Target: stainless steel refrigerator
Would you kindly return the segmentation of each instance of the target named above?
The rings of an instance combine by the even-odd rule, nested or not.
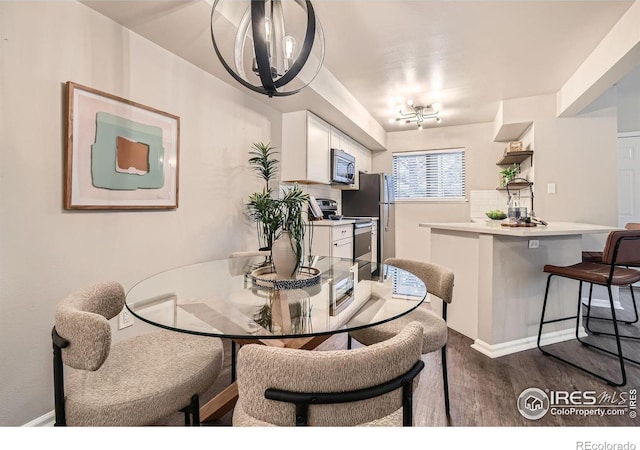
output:
[[[395,183],[392,175],[384,173],[367,174],[361,172],[359,180],[359,190],[342,190],[342,214],[346,217],[370,217],[378,219],[378,246],[377,257],[378,267],[387,258],[395,256],[395,201],[394,197]]]

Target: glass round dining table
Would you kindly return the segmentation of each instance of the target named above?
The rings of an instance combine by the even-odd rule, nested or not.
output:
[[[347,259],[323,257],[310,258],[308,264],[301,268],[295,280],[279,280],[264,255],[211,261],[174,268],[151,276],[135,284],[126,294],[126,307],[137,318],[156,326],[182,332],[240,340],[255,339],[262,340],[296,338],[327,335],[374,326],[397,318],[418,307],[426,298],[426,288],[422,282],[407,272],[389,265],[380,265],[380,276],[371,276],[369,264]]]
[[[138,319],[156,326],[176,331],[231,339],[231,384],[200,408],[200,422],[213,422],[232,410],[238,397],[235,375],[236,346],[252,343],[306,350],[314,349],[333,334],[374,326],[400,317],[415,309],[426,299],[426,288],[420,280],[409,273],[390,265],[381,264],[375,276],[371,275],[371,265],[366,261],[324,257],[310,257],[293,280],[282,279],[274,274],[274,269],[265,256],[246,256],[205,262],[174,268],[151,276],[135,284],[126,294],[126,307]]]

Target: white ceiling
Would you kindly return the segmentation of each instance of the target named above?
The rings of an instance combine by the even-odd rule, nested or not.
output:
[[[427,126],[446,126],[493,121],[500,100],[556,93],[631,5],[633,0],[540,1],[324,0],[312,0],[324,30],[326,42],[325,66],[385,130],[390,131],[409,129],[407,125],[389,124],[392,115],[391,100],[411,98],[415,104],[442,103],[442,123],[429,122]],[[235,86],[243,89],[224,72],[212,49],[209,29],[210,7],[206,0],[157,1],[84,1],[87,5]],[[258,97],[280,111],[312,109],[358,139],[359,130],[342,114],[308,89],[289,98]],[[364,135],[360,141],[367,145]]]

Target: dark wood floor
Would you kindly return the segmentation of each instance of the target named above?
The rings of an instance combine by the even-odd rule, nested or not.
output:
[[[442,427],[449,426],[493,427],[498,426],[520,427],[527,426],[640,426],[640,418],[631,419],[627,414],[623,416],[594,416],[582,417],[575,415],[555,416],[548,413],[538,421],[531,421],[521,416],[516,407],[517,398],[524,389],[534,387],[544,390],[593,391],[619,394],[633,388],[640,389],[640,365],[626,363],[627,381],[626,387],[615,388],[577,369],[542,354],[538,348],[494,359],[487,357],[471,348],[472,340],[450,329],[448,344],[448,364],[451,407],[451,419],[447,420],[444,410],[441,364],[439,352],[422,356],[426,365],[421,374],[419,385],[414,398],[414,422],[416,426]],[[568,341],[550,346],[549,350],[586,365],[608,377],[617,377],[617,359],[598,351],[589,349],[574,341]],[[226,364],[217,382],[202,398],[205,402],[226,386],[230,378],[230,343],[225,341]],[[346,348],[346,336],[342,334],[330,338],[317,349],[326,350]],[[640,360],[640,341],[626,340],[624,344],[625,355]],[[168,426],[184,424],[182,414],[177,414],[158,424]],[[640,335],[640,325],[621,325],[621,333]],[[610,345],[615,339],[601,336],[588,337],[602,345]],[[231,426],[231,413],[209,426]],[[592,329],[604,331],[612,324],[605,322],[592,321]],[[630,298],[628,289],[621,292],[622,304],[629,312]],[[596,308],[594,314],[606,312]]]

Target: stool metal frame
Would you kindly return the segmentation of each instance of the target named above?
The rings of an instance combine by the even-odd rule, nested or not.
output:
[[[611,319],[614,329],[614,333],[610,334],[604,334],[615,337],[617,353],[585,341],[579,337],[580,320],[582,303],[581,293],[583,281],[587,281],[575,276],[563,275],[552,273],[548,275],[537,340],[537,347],[544,354],[554,358],[604,381],[613,386],[621,386],[625,385],[627,381],[624,362],[626,360],[639,365],[640,361],[634,360],[623,355],[620,338],[622,337],[619,332],[611,288],[617,268],[617,260],[621,245],[626,241],[638,241],[640,244],[640,236],[637,232],[630,236],[621,236],[616,239],[611,265],[603,262],[601,265],[610,267],[606,283],[591,283],[606,286],[607,288],[611,313]],[[580,365],[554,354],[542,348],[540,343],[542,333],[543,325],[563,321],[576,319],[575,337],[584,346],[596,349],[617,358],[620,368],[620,381],[607,378]],[[577,311],[575,316],[562,317],[557,319],[545,320],[545,316],[548,298],[550,282],[553,276],[559,276],[572,279],[579,281]],[[625,265],[623,260],[618,266]]]

